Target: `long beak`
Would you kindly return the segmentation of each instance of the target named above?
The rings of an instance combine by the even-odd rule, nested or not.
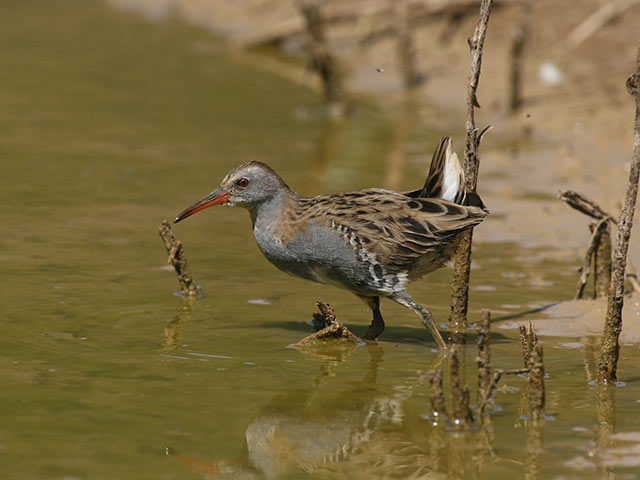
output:
[[[187,208],[175,218],[174,223],[177,223],[186,218],[204,209],[212,206],[226,203],[230,195],[228,192],[221,191],[218,187],[216,190]]]

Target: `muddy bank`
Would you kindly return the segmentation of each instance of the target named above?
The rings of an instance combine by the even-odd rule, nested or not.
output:
[[[575,300],[554,304],[528,316],[533,323],[537,334],[542,336],[575,337],[582,339],[589,337],[597,337],[601,335],[603,319],[606,315],[607,305],[606,297],[590,300]],[[640,297],[636,296],[625,298],[624,309],[624,320],[620,341],[624,344],[640,344],[640,326],[638,322],[640,318]],[[522,320],[506,320],[498,322],[496,329],[514,329],[523,323]],[[570,348],[577,348],[583,346],[584,340],[564,345]]]

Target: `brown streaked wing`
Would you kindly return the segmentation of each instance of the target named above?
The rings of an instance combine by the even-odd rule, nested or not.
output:
[[[449,245],[457,234],[480,223],[487,213],[479,208],[462,206],[439,199],[411,198],[396,192],[379,189],[369,189],[354,192],[307,198],[301,202],[301,214],[309,220],[321,221],[328,226],[341,226],[345,232],[353,233],[359,239],[357,248],[365,248],[376,256],[381,263],[387,266],[390,273],[408,269],[422,256],[436,253]]]
[[[422,256],[429,256],[433,258],[435,268],[448,259],[448,249],[459,233],[480,223],[487,214],[481,208],[463,206],[438,199],[414,199],[406,203],[408,208],[394,216],[396,238],[386,263],[400,270],[410,269]]]

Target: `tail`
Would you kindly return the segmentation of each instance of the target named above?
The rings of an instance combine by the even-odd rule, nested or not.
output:
[[[487,210],[477,193],[465,190],[465,177],[462,165],[457,155],[453,149],[451,138],[447,136],[442,138],[439,145],[433,155],[430,167],[424,186],[419,192],[417,196],[424,198],[441,198],[450,202],[462,205],[478,207]]]

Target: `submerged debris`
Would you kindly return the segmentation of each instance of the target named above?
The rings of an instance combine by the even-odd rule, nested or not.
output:
[[[159,235],[163,240],[168,253],[168,258],[167,262],[173,266],[178,276],[178,280],[180,284],[182,296],[196,297],[201,291],[188,272],[186,256],[184,254],[182,244],[175,236],[167,220],[164,220],[159,227]]]
[[[360,343],[361,340],[355,335],[341,322],[337,318],[334,311],[329,304],[319,301],[315,302],[321,314],[314,314],[314,325],[322,324],[320,317],[323,317],[326,327],[289,346],[292,347],[299,347],[314,342],[327,339],[342,339],[355,344]]]

